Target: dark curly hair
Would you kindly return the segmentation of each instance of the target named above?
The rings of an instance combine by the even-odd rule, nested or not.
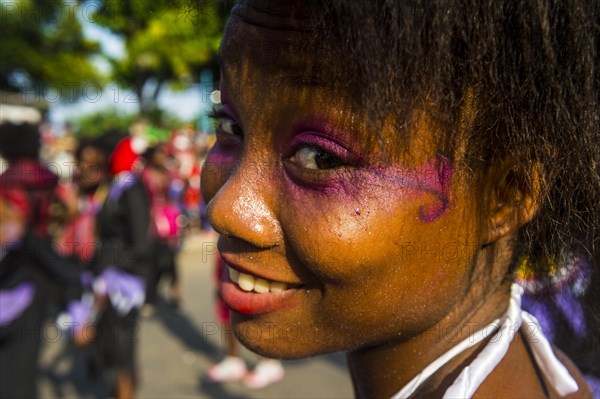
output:
[[[28,123],[19,123],[5,122],[0,124],[0,155],[10,162],[25,158],[36,159],[38,158],[41,145],[39,129],[37,125]]]
[[[514,159],[516,169],[529,170],[535,163],[543,168],[543,192],[537,216],[521,229],[517,255],[526,255],[533,259],[559,258],[564,251],[580,245],[591,255],[599,238],[600,208],[600,149],[598,71],[600,1],[513,1],[476,2],[465,0],[418,0],[407,2],[383,1],[332,1],[313,5],[318,11],[316,32],[320,32],[310,45],[321,48],[335,57],[339,85],[352,93],[373,118],[375,124],[392,110],[397,118],[397,132],[406,134],[413,123],[410,119],[414,109],[424,109],[446,135],[439,138],[439,148],[452,155],[464,133],[464,108],[471,105],[471,122],[467,132],[466,162],[473,171],[482,170],[507,157]],[[529,180],[524,183],[530,187],[536,184],[529,172]]]

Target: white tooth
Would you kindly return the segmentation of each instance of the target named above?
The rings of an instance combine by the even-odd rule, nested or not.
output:
[[[271,282],[270,285],[270,292],[281,292],[286,290],[287,288],[287,284],[279,282]]]
[[[255,282],[255,278],[252,276],[248,274],[242,273],[240,271],[238,279],[238,284],[241,289],[245,291],[252,291],[254,288]]]
[[[229,276],[231,281],[237,284],[240,273],[240,272],[230,267],[228,267]]]
[[[258,293],[265,293],[269,292],[269,282],[266,280],[259,278],[257,278],[254,285],[254,290]]]

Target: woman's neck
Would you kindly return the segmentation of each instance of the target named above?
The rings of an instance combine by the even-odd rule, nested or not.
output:
[[[432,362],[457,344],[504,314],[508,305],[512,280],[506,277],[506,272],[510,258],[506,246],[501,252],[507,255],[494,258],[497,262],[501,262],[503,266],[491,265],[485,261],[489,254],[483,254],[489,250],[498,250],[497,246],[483,251],[475,263],[472,284],[459,301],[454,309],[437,323],[417,335],[405,340],[357,350],[348,353],[348,362],[357,398],[388,398],[393,395]],[[454,382],[445,380],[444,376],[448,375],[482,345],[480,344],[468,349],[449,362],[431,377],[419,391],[420,397],[439,390],[442,386]]]

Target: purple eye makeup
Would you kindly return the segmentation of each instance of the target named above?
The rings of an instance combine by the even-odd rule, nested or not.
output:
[[[225,104],[217,109],[213,109],[209,117],[219,122],[215,130],[216,140],[215,146],[211,150],[207,158],[207,163],[220,164],[232,164],[236,162],[243,145],[243,132],[230,105]]]
[[[293,137],[290,143],[287,158],[291,159],[296,158],[296,162],[300,161],[302,157],[296,157],[303,154],[310,156],[311,152],[315,156],[317,161],[321,159],[323,165],[315,164],[315,169],[332,169],[336,167],[348,165],[357,163],[358,158],[356,155],[338,142],[329,138],[323,136],[316,132],[304,132]]]

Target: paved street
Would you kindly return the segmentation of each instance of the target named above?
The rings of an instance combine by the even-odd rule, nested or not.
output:
[[[138,398],[352,398],[351,384],[347,373],[344,356],[340,354],[296,361],[285,361],[286,375],[283,381],[262,390],[248,391],[241,383],[213,384],[202,379],[210,363],[220,359],[224,342],[222,332],[217,330],[213,315],[212,263],[215,259],[210,255],[214,247],[214,236],[207,234],[198,234],[188,238],[180,255],[179,262],[184,299],[181,309],[177,313],[164,302],[160,302],[154,315],[141,319],[139,335],[140,339],[138,358],[141,364],[141,387]],[[40,375],[40,393],[43,398],[93,398],[103,396],[102,390],[87,379],[82,353],[75,351],[61,339],[46,339],[42,357],[42,369]],[[250,365],[256,364],[257,356],[244,350],[243,355]]]

